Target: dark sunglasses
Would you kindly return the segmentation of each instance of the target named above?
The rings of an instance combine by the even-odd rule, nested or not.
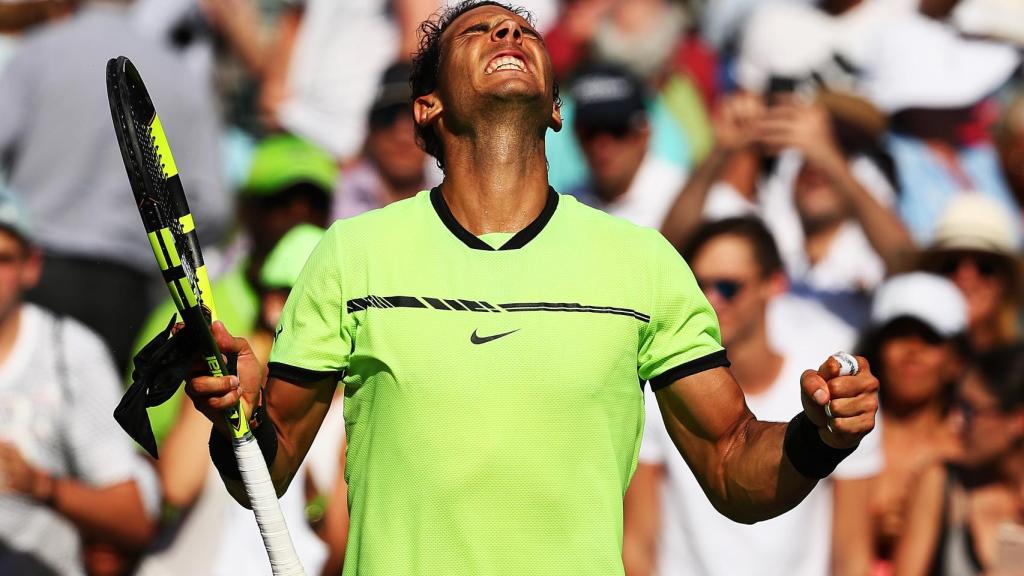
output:
[[[984,277],[992,277],[1001,273],[1003,268],[1002,263],[998,257],[984,254],[958,253],[947,255],[940,259],[937,264],[936,271],[945,276],[952,276],[966,263],[970,264],[977,270],[978,274]]]
[[[734,300],[742,291],[746,284],[742,281],[727,279],[697,279],[697,283],[701,290],[706,293],[712,290],[721,296],[725,301],[730,302]]]
[[[961,414],[965,422],[970,422],[976,419],[980,416],[991,414],[1000,413],[999,407],[978,408],[961,398],[954,398],[952,407]]]

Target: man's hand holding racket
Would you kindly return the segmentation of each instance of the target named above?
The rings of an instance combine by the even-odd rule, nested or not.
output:
[[[252,407],[257,405],[265,379],[264,366],[252,351],[248,341],[243,338],[232,336],[220,321],[212,323],[211,329],[215,341],[222,352],[226,355],[235,355],[237,359],[237,375],[211,376],[203,371],[191,376],[184,389],[197,409],[205,415],[226,438],[231,438],[232,434],[222,412],[241,400],[247,414],[252,414]]]
[[[807,417],[817,428],[822,441],[835,449],[848,449],[856,447],[864,436],[873,430],[878,406],[878,381],[870,371],[867,361],[863,358],[844,353],[839,353],[828,358],[818,370],[807,370],[802,374],[801,381],[803,407]]]

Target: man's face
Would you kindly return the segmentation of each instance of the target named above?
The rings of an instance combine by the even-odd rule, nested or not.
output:
[[[626,125],[617,128],[591,129],[577,127],[576,132],[583,152],[589,166],[595,190],[603,197],[602,191],[624,191],[632,181],[647,151],[649,139],[649,130],[646,126],[636,127]]]
[[[698,283],[714,309],[718,318],[723,338],[723,344],[727,347],[737,342],[742,342],[763,328],[765,322],[767,303],[784,289],[784,281],[775,276],[766,278],[762,275],[761,266],[755,259],[754,251],[746,239],[732,235],[723,235],[710,240],[698,251],[690,264]]]
[[[375,112],[371,115],[370,128],[367,140],[367,151],[387,182],[400,185],[421,183],[424,179],[425,153],[418,147],[415,139],[412,109],[407,105],[397,105]]]
[[[457,123],[456,119],[471,117],[493,106],[495,101],[530,103],[540,118],[560,127],[560,119],[553,103],[554,78],[549,57],[541,37],[525,19],[501,7],[489,5],[473,9],[461,15],[447,28],[442,37],[439,80],[436,94],[451,113],[449,120]],[[459,126],[451,126],[450,131],[459,131]]]
[[[0,230],[0,320],[4,320],[21,302],[23,293],[35,286],[39,279],[41,268],[41,257],[37,250],[29,248],[16,236],[5,230]]]
[[[804,225],[813,228],[818,228],[831,225],[846,218],[847,214],[847,207],[841,195],[819,171],[805,163],[798,174],[794,184],[794,202],[800,218]]]

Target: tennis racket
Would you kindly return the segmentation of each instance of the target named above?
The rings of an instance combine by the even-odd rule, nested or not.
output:
[[[123,56],[107,61],[106,76],[109,105],[123,161],[149,241],[178,312],[198,344],[210,375],[221,376],[229,372],[212,334],[210,324],[217,318],[211,290],[192,216],[164,130],[140,75],[130,60]],[[304,571],[292,544],[264,458],[250,430],[242,404],[238,403],[224,413],[233,435],[233,447],[246,492],[250,500],[275,576],[303,575]]]

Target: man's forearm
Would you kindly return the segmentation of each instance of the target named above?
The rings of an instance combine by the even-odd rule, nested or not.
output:
[[[51,492],[48,496],[49,505],[58,513],[70,521],[84,538],[113,544],[133,549],[141,549],[148,544],[155,531],[155,520],[146,513],[135,481],[128,481],[104,488],[94,488],[71,479],[53,478]]]
[[[818,482],[814,479],[803,476],[796,470],[785,455],[783,449],[787,426],[783,423],[757,421],[752,414],[739,424],[725,445],[721,468],[710,495],[716,508],[732,520],[744,523],[752,523],[775,517],[791,509],[801,502]]]
[[[832,163],[825,171],[833,185],[842,192],[849,201],[855,217],[862,227],[869,242],[882,259],[890,272],[898,267],[901,257],[913,250],[912,240],[907,230],[896,214],[883,205],[855,179],[845,159]]]
[[[662,234],[678,249],[702,221],[703,209],[712,185],[716,182],[730,157],[728,152],[714,148],[691,175],[673,203],[661,227]]]

